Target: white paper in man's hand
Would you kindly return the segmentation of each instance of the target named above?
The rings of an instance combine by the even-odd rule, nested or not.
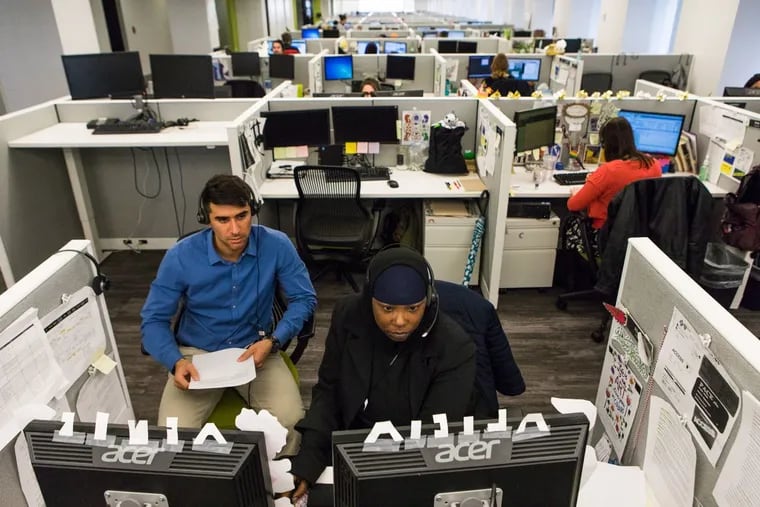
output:
[[[237,358],[246,351],[241,348],[231,348],[205,354],[193,355],[192,362],[198,372],[199,381],[191,380],[188,389],[204,389],[230,387],[246,384],[254,379],[256,375],[253,356],[242,362],[238,362]]]

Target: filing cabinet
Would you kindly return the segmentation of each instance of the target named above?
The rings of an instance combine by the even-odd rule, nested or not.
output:
[[[468,216],[442,216],[434,214],[427,202],[425,207],[424,242],[424,254],[432,269],[436,279],[457,283],[461,283],[472,241],[473,233],[478,215],[473,204],[468,200],[465,204],[468,210]],[[470,281],[470,285],[478,285],[479,269],[481,250],[478,250],[476,261]]]
[[[508,217],[502,261],[500,281],[500,288],[517,288],[552,287],[560,220],[553,212],[549,219],[516,218]]]

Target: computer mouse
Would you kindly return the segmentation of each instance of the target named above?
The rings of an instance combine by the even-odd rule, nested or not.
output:
[[[392,188],[398,188],[399,184],[396,180],[392,180],[392,179],[387,181],[388,186]]]

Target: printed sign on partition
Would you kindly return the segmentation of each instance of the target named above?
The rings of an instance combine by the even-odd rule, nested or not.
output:
[[[431,122],[431,111],[422,111],[413,110],[402,112],[402,135],[401,142],[405,145],[429,141]]]

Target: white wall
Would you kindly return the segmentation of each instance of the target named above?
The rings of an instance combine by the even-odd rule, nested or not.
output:
[[[554,7],[554,24],[557,28],[559,37],[564,38],[597,38],[598,31],[597,22],[599,18],[600,6],[601,0],[556,0]]]
[[[246,50],[247,42],[267,36],[266,14],[264,0],[236,0],[237,15],[238,41],[241,50]]]
[[[531,20],[531,30],[543,29],[548,37],[550,37],[552,32],[554,8],[554,0],[527,0],[527,7]]]
[[[112,51],[104,12],[102,2],[101,0],[89,0],[91,10],[99,45],[101,52],[107,52]]]
[[[281,34],[287,30],[291,30],[296,28],[296,20],[293,9],[293,2],[288,0],[286,1],[274,1],[270,0],[268,3],[269,23],[269,34],[278,39]]]
[[[125,40],[125,49],[133,51],[139,51],[143,72],[147,74],[150,73],[149,54],[169,54],[174,53],[171,37],[166,0],[119,0],[119,8],[121,13],[122,29]]]
[[[168,13],[168,21],[173,51],[177,54],[205,54],[211,52],[214,46],[210,38],[209,21],[206,0],[167,0],[166,5]]]
[[[723,70],[716,93],[721,94],[724,86],[743,86],[753,74],[760,72],[760,51],[758,51],[758,43],[760,42],[758,21],[760,20],[760,3],[756,0],[741,0],[739,6],[729,44],[728,52],[725,59]]]
[[[653,20],[659,17],[659,13],[656,9],[657,0],[636,0],[628,2],[627,9],[620,9],[625,21],[622,37],[622,51],[628,53],[644,54],[649,53],[649,45],[653,28]]]
[[[6,112],[12,112],[48,100],[69,94],[61,61],[62,48],[50,0],[0,0],[0,99]]]
[[[626,16],[628,9],[628,0],[601,0],[600,7],[600,14],[598,20],[598,24],[597,35],[595,39],[595,44],[600,53],[618,53],[622,51],[623,43],[623,36],[625,28]]]
[[[101,51],[89,0],[51,0],[51,5],[53,9],[59,36],[64,54],[97,53]]]
[[[689,79],[689,91],[698,95],[714,95],[718,89],[738,8],[739,0],[722,0],[718,2],[711,0],[683,0],[680,11],[676,34],[671,53],[690,53],[695,55]]]

